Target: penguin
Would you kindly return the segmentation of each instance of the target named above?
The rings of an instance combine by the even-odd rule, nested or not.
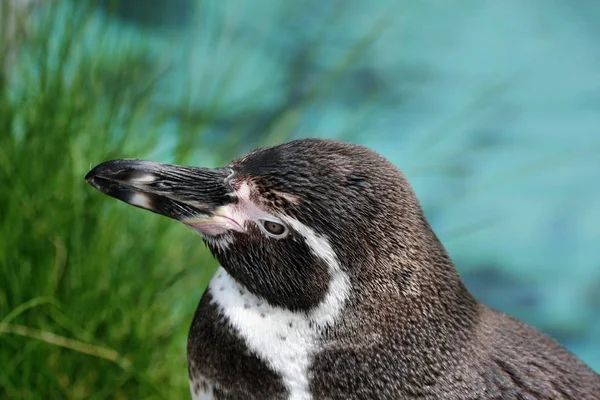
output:
[[[187,351],[191,394],[193,399],[286,399],[295,400],[346,399],[553,399],[600,400],[600,376],[554,340],[522,322],[482,304],[466,289],[449,255],[432,230],[407,179],[390,161],[364,146],[323,139],[299,139],[276,146],[257,149],[221,168],[180,166],[133,159],[112,160],[96,166],[84,177],[95,189],[129,204],[175,219],[199,233],[220,265],[199,303],[189,333]]]

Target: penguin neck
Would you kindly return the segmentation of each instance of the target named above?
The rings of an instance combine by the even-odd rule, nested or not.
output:
[[[405,337],[410,336],[420,337],[425,327],[435,332],[443,332],[443,336],[450,338],[472,329],[477,320],[480,308],[478,302],[468,291],[462,282],[448,254],[431,229],[413,229],[410,239],[384,240],[379,241],[377,250],[365,255],[366,259],[352,269],[358,272],[352,275],[353,290],[352,303],[348,308],[348,321],[355,330],[357,324],[364,330],[371,333],[388,330],[390,323],[401,331]]]

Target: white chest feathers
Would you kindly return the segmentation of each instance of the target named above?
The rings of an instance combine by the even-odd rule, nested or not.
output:
[[[284,308],[270,305],[263,299],[249,292],[229,275],[223,268],[219,269],[208,288],[216,305],[228,322],[237,332],[248,348],[267,364],[273,371],[280,375],[290,394],[289,400],[311,400],[309,369],[312,355],[320,349],[320,333],[325,327],[334,325],[341,315],[350,290],[350,283],[347,274],[340,268],[337,258],[326,237],[317,234],[311,229],[290,217],[286,222],[302,235],[312,252],[327,263],[330,280],[327,293],[319,305],[309,312],[293,312]],[[202,399],[210,399],[207,394],[195,398]],[[216,387],[220,383],[212,382]]]
[[[220,269],[210,284],[209,289],[213,299],[229,322],[251,351],[268,364],[271,369],[282,376],[284,383],[292,395],[290,399],[299,400],[309,399],[309,379],[308,375],[309,359],[312,352],[316,350],[318,338],[316,329],[309,319],[307,314],[296,313],[277,307],[273,307],[258,297],[248,292],[229,276],[224,270]]]
[[[341,296],[329,293],[322,305],[310,313],[294,312],[280,307],[272,306],[260,298],[250,293],[240,285],[224,270],[220,268],[210,284],[209,289],[215,303],[251,351],[268,364],[270,368],[281,376],[290,393],[290,400],[311,400],[309,385],[310,379],[308,371],[312,354],[319,350],[319,331],[328,324],[333,322],[340,313],[346,297],[346,291],[342,289]],[[341,283],[333,280],[328,291],[336,291]],[[348,282],[344,274],[343,285]],[[332,302],[339,306],[332,309]],[[325,312],[326,308],[334,313]]]

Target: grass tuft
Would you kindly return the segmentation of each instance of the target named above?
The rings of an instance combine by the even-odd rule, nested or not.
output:
[[[215,266],[197,237],[169,220],[149,215],[103,197],[84,182],[83,177],[90,167],[106,159],[128,156],[144,157],[158,146],[164,117],[151,113],[151,89],[147,85],[162,73],[149,63],[138,42],[125,40],[117,49],[113,44],[86,50],[85,38],[106,33],[109,27],[92,18],[91,10],[84,5],[74,7],[63,2],[55,2],[35,14],[26,40],[19,44],[20,56],[4,71],[0,84],[0,204],[0,367],[0,398],[52,399],[155,398],[182,398],[188,395],[185,355],[185,339],[195,305]]]

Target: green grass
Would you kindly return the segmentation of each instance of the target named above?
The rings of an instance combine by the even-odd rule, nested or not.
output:
[[[92,165],[107,159],[126,156],[143,157],[157,147],[162,117],[149,112],[149,96],[140,91],[139,82],[149,82],[159,73],[146,66],[133,46],[121,49],[118,57],[84,53],[75,39],[91,28],[86,9],[72,9],[68,26],[52,16],[57,9],[39,17],[39,24],[24,44],[24,56],[17,72],[0,79],[0,295],[0,398],[52,399],[155,398],[185,398],[188,394],[185,354],[185,339],[195,306],[214,268],[214,263],[197,236],[173,222],[114,201],[100,194],[84,182],[83,177]],[[59,40],[49,32],[64,32]],[[115,82],[109,88],[106,83],[110,78]]]

